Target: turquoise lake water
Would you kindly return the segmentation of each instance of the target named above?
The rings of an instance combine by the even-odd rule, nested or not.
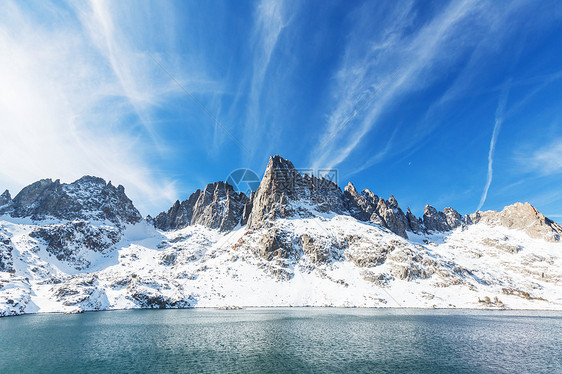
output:
[[[562,373],[562,312],[433,310],[385,309],[274,308],[225,311],[206,309],[184,310],[142,310],[93,312],[76,315],[30,315],[0,319],[0,373],[34,372],[47,373],[65,373],[100,372],[104,373],[153,372],[182,373],[203,372],[252,373],[378,373]]]

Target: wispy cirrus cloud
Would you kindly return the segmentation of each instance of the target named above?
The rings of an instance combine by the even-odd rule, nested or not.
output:
[[[177,93],[169,81],[158,80],[155,75],[156,68],[149,66],[142,51],[137,50],[128,38],[123,38],[115,20],[116,12],[103,2],[79,3],[68,6],[38,3],[31,9],[22,3],[6,1],[0,18],[0,68],[0,121],[3,130],[0,139],[0,183],[15,192],[25,185],[40,178],[53,177],[68,182],[87,174],[100,176],[126,186],[129,195],[144,213],[169,202],[176,197],[175,186],[170,179],[154,177],[158,172],[148,159],[156,156],[165,147],[158,139],[150,114],[160,101]],[[135,19],[135,14],[130,12],[126,24],[134,25],[140,30],[144,27],[142,20]]]
[[[427,22],[420,23],[415,3],[406,1],[384,11],[386,15],[382,25],[375,29],[370,20],[377,11],[377,7],[364,6],[357,13],[340,67],[334,75],[335,83],[331,90],[333,109],[329,113],[324,131],[320,135],[317,147],[309,156],[315,166],[333,167],[345,161],[361,144],[367,134],[380,129],[383,116],[410,95],[427,88],[447,74],[448,69],[457,68],[458,60],[478,51],[468,66],[478,70],[479,56],[489,52],[505,33],[509,33],[511,29],[504,27],[511,14],[522,6],[523,2],[511,4],[500,12],[493,11],[493,3],[486,1],[452,1],[434,12]],[[389,155],[404,151],[416,145],[435,128],[435,124],[426,121],[419,125],[413,125],[387,153]],[[472,72],[464,72],[441,100],[445,102],[458,95],[461,86],[469,84]],[[381,161],[381,157],[367,155],[364,159],[366,167]],[[373,36],[365,42],[365,35]]]
[[[245,139],[247,143],[254,144],[258,141],[259,135],[267,131],[267,124],[261,123],[261,117],[262,109],[260,103],[264,83],[271,59],[276,47],[281,33],[286,26],[288,21],[287,9],[288,5],[286,1],[265,0],[261,0],[256,7],[254,18],[254,25],[252,34],[253,56],[253,62],[251,74],[249,93],[248,109],[245,128]],[[254,151],[257,147],[251,147]]]
[[[431,74],[433,65],[445,64],[458,50],[451,45],[462,38],[462,21],[472,14],[481,10],[479,4],[471,1],[458,1],[450,4],[417,32],[412,34],[407,31],[415,19],[414,2],[407,2],[391,9],[382,30],[376,33],[377,39],[366,44],[361,40],[369,31],[370,26],[369,19],[374,9],[360,9],[357,25],[353,31],[348,44],[342,66],[336,74],[336,83],[333,94],[336,99],[336,107],[329,116],[326,130],[320,138],[320,146],[312,153],[316,165],[336,166],[347,158],[358,145],[366,134],[374,128],[379,118],[388,107],[394,104],[400,96],[428,85],[432,80]],[[358,117],[344,128],[339,127],[349,116]],[[450,51],[444,59],[440,52],[450,47]]]
[[[527,155],[518,157],[519,164],[522,166],[525,171],[536,173],[542,176],[547,176],[562,173],[562,138],[558,138],[548,144],[539,147],[539,148]]]
[[[178,91],[178,87],[174,86],[170,80],[160,78],[158,68],[150,58],[149,51],[140,49],[132,44],[131,35],[142,35],[144,26],[151,20],[146,18],[147,13],[155,17],[159,12],[172,23],[173,15],[165,6],[152,9],[136,9],[105,0],[91,0],[85,3],[76,3],[77,13],[87,36],[109,66],[119,85],[121,95],[128,101],[157,150],[163,153],[164,147],[153,124],[150,111],[154,106],[159,104],[170,92]],[[124,13],[128,13],[132,19],[127,25],[126,33],[118,24],[123,21]]]

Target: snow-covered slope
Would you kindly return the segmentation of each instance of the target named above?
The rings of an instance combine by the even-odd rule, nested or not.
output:
[[[61,261],[47,251],[42,241],[31,236],[37,226],[0,222],[3,234],[11,240],[14,271],[0,273],[0,311],[3,315],[27,313],[133,308],[251,306],[276,306],[443,307],[484,308],[489,307],[562,309],[561,244],[531,238],[524,233],[506,228],[475,225],[436,235],[419,235],[407,240],[375,225],[360,222],[349,216],[336,215],[327,217],[276,220],[272,227],[254,230],[242,228],[226,233],[200,226],[191,226],[174,232],[159,232],[145,223],[127,227],[120,242],[99,253],[83,248],[74,256],[80,261]]]
[[[428,208],[422,220],[403,213],[394,198],[384,200],[369,192],[358,193],[348,186],[344,192],[329,184],[315,196],[317,181],[309,177],[299,177],[298,190],[289,193],[281,188],[274,174],[267,172],[260,189],[249,198],[232,195],[226,187],[207,189],[197,195],[197,222],[193,213],[180,223],[182,228],[165,231],[154,228],[153,221],[140,219],[121,188],[117,189],[101,180],[88,178],[81,183],[55,186],[56,197],[72,207],[72,214],[57,208],[54,215],[50,210],[52,197],[42,192],[39,203],[27,194],[28,205],[7,198],[0,219],[0,316],[27,313],[139,308],[261,306],[423,307],[464,308],[507,308],[562,309],[562,249],[559,227],[527,204],[515,204],[499,212],[484,212],[462,217],[452,209],[441,212]],[[237,219],[239,225],[229,230],[215,222],[226,222],[221,214],[228,214],[229,225]],[[177,222],[177,210],[161,215],[161,220]],[[281,165],[291,165],[273,160],[270,172]],[[68,198],[68,186],[72,186],[74,200]],[[33,212],[28,216],[9,212]],[[223,206],[231,206],[237,209],[216,209]]]

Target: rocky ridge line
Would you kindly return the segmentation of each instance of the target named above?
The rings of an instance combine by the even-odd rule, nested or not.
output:
[[[419,218],[412,214],[409,208],[404,212],[393,195],[387,200],[366,189],[359,193],[350,182],[343,191],[332,181],[300,173],[290,161],[274,155],[270,159],[258,189],[249,196],[235,192],[233,187],[225,182],[216,182],[207,185],[204,190],[198,190],[182,202],[178,201],[166,212],[162,212],[149,221],[157,228],[165,231],[174,230],[197,224],[225,232],[246,224],[248,228],[256,228],[269,225],[276,218],[299,217],[313,217],[319,214],[349,215],[362,222],[369,222],[383,227],[404,238],[408,238],[408,233],[424,234],[434,232],[447,232],[459,227],[481,222],[492,225],[500,225],[524,231],[532,237],[539,237],[551,241],[559,241],[562,236],[562,227],[544,216],[528,203],[510,205],[500,212],[478,212],[463,216],[453,209],[448,207],[440,211],[429,205],[425,207],[423,216]],[[122,186],[115,187],[101,178],[86,176],[70,184],[61,184],[59,180],[43,179],[26,187],[12,199],[7,189],[0,197],[0,215],[5,214],[18,218],[27,217],[38,221],[50,218],[62,220],[109,221],[119,227],[140,222],[143,218],[126,195]]]
[[[123,186],[116,187],[101,178],[89,176],[85,176],[74,182],[69,184],[60,183],[60,180],[43,179],[23,188],[12,200],[7,190],[0,198],[0,203],[4,202],[0,208],[0,215],[6,214],[16,218],[28,217],[37,221],[46,219],[102,221],[106,220],[118,226],[137,223],[141,221],[142,217],[126,194]]]
[[[425,206],[423,217],[418,218],[408,209],[404,212],[393,195],[387,200],[366,189],[359,193],[351,182],[342,190],[332,181],[300,173],[290,161],[278,156],[274,156],[270,159],[259,187],[248,197],[242,193],[237,194],[229,183],[219,182],[209,184],[204,191],[198,190],[182,203],[178,201],[166,212],[160,213],[154,220],[155,227],[164,230],[173,230],[196,224],[227,231],[231,230],[238,225],[246,225],[250,228],[261,227],[278,218],[297,217],[310,217],[325,213],[349,215],[360,221],[369,222],[386,228],[404,238],[408,238],[408,232],[419,234],[451,231],[458,227],[483,222],[521,229],[533,237],[541,237],[551,241],[558,241],[562,235],[562,228],[538,212],[529,204],[516,204],[506,208],[501,212],[479,212],[463,216],[452,208],[447,207],[440,211],[429,205]]]
[[[200,224],[204,226],[222,231],[230,231],[239,224],[241,219],[244,208],[249,199],[244,193],[236,193],[231,185],[225,182],[216,182],[207,185],[203,191],[198,190],[187,199],[182,202],[178,200],[174,204],[167,212],[163,212],[157,215],[153,221],[155,227],[164,230],[176,230],[191,225]]]

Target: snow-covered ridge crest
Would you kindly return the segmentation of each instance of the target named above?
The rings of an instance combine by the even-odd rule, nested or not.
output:
[[[73,220],[80,219],[92,221],[107,221],[120,226],[130,223],[140,222],[142,218],[130,199],[126,196],[123,186],[114,187],[111,182],[107,183],[101,178],[89,176],[85,176],[70,184],[61,184],[59,180],[44,179],[27,186],[11,200],[8,190],[3,195],[4,204],[0,208],[0,215],[6,215],[16,218],[29,218],[36,221],[52,219],[59,220]]]
[[[178,201],[166,212],[160,213],[154,220],[155,227],[164,230],[173,230],[196,224],[228,231],[238,226],[258,227],[273,219],[293,217],[298,218],[311,217],[327,213],[339,215],[349,215],[360,221],[367,222],[383,227],[404,238],[410,235],[446,232],[482,221],[492,225],[502,225],[524,230],[530,235],[548,240],[559,241],[562,233],[561,227],[541,214],[529,204],[517,203],[506,208],[501,212],[479,212],[463,216],[449,206],[440,211],[429,205],[425,207],[423,216],[419,218],[413,215],[409,208],[404,212],[393,195],[387,200],[376,195],[368,189],[358,192],[351,182],[342,190],[331,181],[300,173],[290,161],[278,156],[272,156],[269,161],[265,173],[257,190],[248,197],[242,193],[237,194],[226,182],[217,182],[210,184],[202,191],[198,190],[182,203]]]
[[[317,306],[512,308],[562,309],[562,259],[561,228],[528,204],[514,204],[499,212],[479,212],[463,216],[450,207],[441,212],[427,205],[423,217],[416,218],[408,208],[405,213],[392,195],[387,201],[368,190],[358,192],[350,182],[343,191],[334,183],[298,173],[290,161],[276,156],[271,158],[259,188],[248,197],[223,182],[212,183],[153,219],[143,220],[121,186],[115,187],[100,178],[85,177],[71,184],[43,180],[26,187],[13,200],[7,191],[0,198],[0,316],[27,313],[139,308],[312,305]]]
[[[471,223],[484,223],[488,225],[498,225],[523,231],[530,236],[536,238],[541,238],[548,241],[557,242],[561,240],[562,234],[562,227],[555,222],[547,218],[529,203],[516,203],[506,207],[500,212],[493,211],[477,212],[472,214],[467,217],[467,221]]]

